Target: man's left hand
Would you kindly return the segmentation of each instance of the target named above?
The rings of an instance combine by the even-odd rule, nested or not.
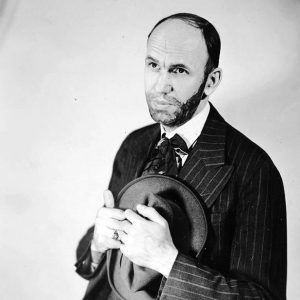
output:
[[[152,207],[150,207],[143,205],[137,205],[136,209],[139,214],[129,209],[125,211],[125,217],[129,220],[131,224],[128,223],[123,229],[125,233],[120,235],[120,238],[123,244],[120,247],[121,252],[134,263],[140,266],[150,268],[160,273],[166,277],[168,277],[178,253],[178,251],[174,245],[172,239],[167,221]]]

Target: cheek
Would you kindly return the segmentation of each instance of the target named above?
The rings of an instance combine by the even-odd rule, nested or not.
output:
[[[144,83],[145,91],[146,93],[152,90],[155,84],[156,80],[156,76],[155,72],[150,72],[149,70],[145,69],[144,74]]]
[[[192,80],[189,78],[190,79],[178,80],[174,80],[173,84],[175,92],[177,97],[180,102],[185,103],[194,95],[198,92],[199,86],[200,88],[201,82],[198,80]]]

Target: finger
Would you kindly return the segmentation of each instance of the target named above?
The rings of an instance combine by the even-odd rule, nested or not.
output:
[[[100,218],[100,217],[95,219],[95,225],[99,225],[97,226],[102,227],[108,228],[114,230],[118,230],[123,231],[127,233],[129,233],[133,225],[127,220],[117,220],[109,218],[110,219],[104,218]]]
[[[119,250],[120,248],[121,253],[126,257],[129,258],[129,255],[127,246],[124,242],[124,244],[121,244]]]
[[[121,244],[119,250],[120,248],[121,253],[126,256],[126,253],[125,255],[126,251],[126,247],[125,244]]]
[[[110,249],[119,249],[122,244],[121,241],[113,240],[112,241],[110,245]]]
[[[133,226],[132,223],[128,222],[130,221],[125,220],[123,221],[121,221],[121,230],[128,234],[131,232]]]
[[[101,218],[99,219],[106,218],[110,218],[118,220],[123,220],[126,218],[123,210],[114,208],[109,208],[103,207],[98,210],[96,218]]]
[[[138,213],[152,221],[157,223],[161,225],[165,225],[167,222],[153,207],[149,207],[144,205],[138,204],[136,207]]]
[[[126,210],[125,211],[125,215],[126,219],[128,219],[132,224],[143,221],[144,219],[136,213],[133,211],[129,209],[128,209]]]
[[[128,235],[124,232],[119,232],[119,240],[122,244],[126,244],[128,240]]]
[[[119,240],[113,239],[114,234],[115,230],[107,229],[109,228],[105,228],[99,232],[95,232],[93,237],[93,241],[95,248],[98,251],[104,252],[108,249],[117,249],[120,247],[121,243]]]
[[[113,231],[110,236],[110,239],[108,241],[108,248],[113,249],[119,249],[122,243],[121,243],[120,239],[115,239],[113,238],[114,232],[115,231]]]
[[[125,232],[121,231],[119,231],[115,230],[114,232],[113,230],[113,235],[112,239],[113,241],[117,241],[121,243],[122,244],[126,243],[128,240],[128,236]],[[117,237],[116,235],[117,232]]]
[[[93,233],[93,238],[96,240],[107,240],[112,238],[114,233],[114,230],[106,227],[104,227],[100,229],[96,227],[95,226],[94,235]]]
[[[124,235],[126,235],[123,231],[119,230],[110,230],[109,237],[113,242],[116,241],[120,243],[121,241],[121,237]]]
[[[103,195],[104,202],[104,206],[108,208],[113,208],[115,203],[114,200],[114,198],[112,192],[109,190],[104,190]]]
[[[126,225],[122,223],[126,222],[129,223],[128,221],[124,220],[125,221],[120,221],[115,219],[109,218],[103,218],[98,217],[95,221],[95,225],[97,225],[101,227],[105,227],[114,230],[119,230],[124,231],[124,227]]]

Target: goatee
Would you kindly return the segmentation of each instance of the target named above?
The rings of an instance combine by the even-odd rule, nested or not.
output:
[[[195,94],[184,103],[179,102],[176,98],[172,100],[173,102],[172,104],[178,108],[174,113],[173,117],[168,119],[162,120],[157,117],[158,113],[158,112],[152,109],[150,105],[149,106],[149,111],[151,116],[154,121],[159,122],[164,125],[166,126],[173,127],[177,127],[182,125],[188,121],[193,117],[193,115],[197,109],[201,101],[204,97],[204,90],[207,78],[205,78],[201,84],[196,94]]]

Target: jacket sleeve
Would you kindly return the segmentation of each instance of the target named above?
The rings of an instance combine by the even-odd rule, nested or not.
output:
[[[182,255],[178,255],[167,280],[163,281],[161,288],[161,299],[279,299],[286,299],[286,212],[283,185],[279,174],[273,163],[264,163],[251,177],[241,190],[238,200],[235,217],[235,223],[231,251],[230,264],[228,272],[222,273],[203,264],[199,261]]]
[[[106,267],[106,256],[107,255],[103,254],[99,262],[98,267],[94,270],[92,267],[92,260],[90,247],[93,236],[94,226],[91,226],[88,230],[84,236],[80,240],[76,250],[76,254],[77,262],[75,263],[76,271],[80,276],[88,280],[89,280],[100,274],[106,275],[105,271]],[[115,198],[117,195],[123,184],[122,179],[122,174],[124,173],[123,158],[126,154],[124,149],[125,141],[123,143],[118,151],[114,160],[112,174],[108,188],[110,190],[111,190]]]
[[[98,274],[100,269],[104,267],[106,255],[104,253],[100,255],[99,259],[97,262],[97,267],[93,269],[93,264],[90,245],[91,247],[91,242],[93,235],[94,227],[91,227],[83,237],[80,241],[76,252],[77,262],[75,263],[76,271],[80,276],[88,280],[92,278],[97,274]]]

